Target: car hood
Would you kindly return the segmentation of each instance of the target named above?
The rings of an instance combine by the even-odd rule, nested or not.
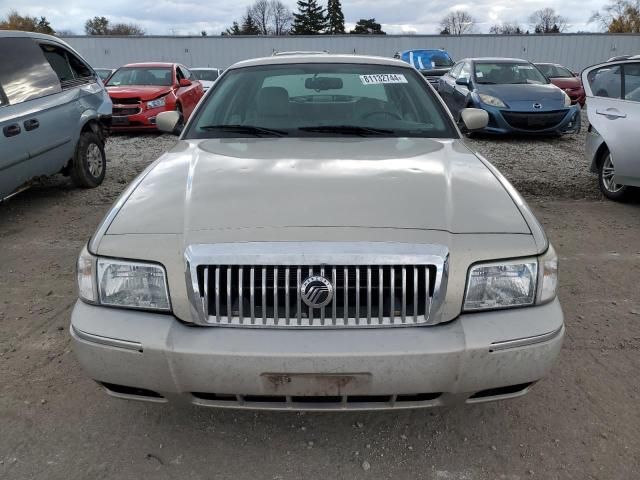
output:
[[[563,89],[570,88],[572,89],[581,87],[582,83],[581,80],[575,77],[570,78],[553,78],[549,80],[558,87]]]
[[[442,76],[448,72],[450,72],[449,71],[451,67],[444,67],[444,68],[422,69],[420,71],[421,74],[428,77],[433,76]]]
[[[513,108],[529,110],[533,110],[533,103],[539,103],[543,106],[542,110],[551,110],[564,108],[564,97],[563,93],[559,88],[552,84],[539,85],[533,84],[515,84],[493,85],[485,85],[479,84],[475,92],[491,95],[500,99]]]
[[[412,230],[439,230],[454,233],[508,233],[529,234],[530,230],[514,201],[492,171],[459,140],[437,140],[417,138],[374,139],[370,138],[280,138],[276,139],[221,139],[181,141],[151,168],[130,196],[108,229],[107,234],[173,233],[186,235],[209,230],[239,231],[253,228],[259,237],[260,229],[322,227],[321,239],[331,240],[331,227],[377,228],[403,229],[409,238]]]
[[[113,99],[139,98],[143,101],[151,100],[167,94],[171,91],[171,86],[129,86],[115,87],[106,87],[109,96]]]

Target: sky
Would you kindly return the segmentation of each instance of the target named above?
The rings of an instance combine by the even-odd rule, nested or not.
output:
[[[19,13],[34,16],[46,16],[55,30],[69,30],[76,34],[84,34],[84,21],[95,16],[105,16],[113,22],[135,23],[142,26],[147,34],[164,35],[199,35],[203,29],[210,35],[217,35],[241,17],[253,0],[105,0],[101,1],[89,0],[20,0],[0,0],[0,19],[12,9],[18,9]],[[375,18],[388,34],[433,34],[439,32],[438,26],[440,19],[450,11],[459,9],[468,11],[477,21],[475,29],[477,33],[487,33],[491,25],[502,22],[518,21],[524,29],[531,29],[528,19],[531,12],[549,6],[569,20],[569,31],[598,31],[598,26],[588,21],[593,12],[599,10],[608,0],[478,0],[455,4],[446,0],[341,0],[347,28],[351,28],[359,18]],[[296,0],[281,0],[295,12]],[[326,4],[326,0],[319,0],[321,4]]]

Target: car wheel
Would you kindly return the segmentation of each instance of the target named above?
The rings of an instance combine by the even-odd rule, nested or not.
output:
[[[76,186],[84,188],[94,188],[100,185],[104,181],[106,170],[106,157],[104,149],[104,144],[95,132],[82,132],[75,151],[70,171],[70,175],[73,182]]]
[[[607,198],[618,201],[623,201],[630,195],[631,187],[615,183],[614,179],[615,173],[615,168],[610,153],[606,150],[603,160],[600,165],[598,173],[599,185],[601,191]]]

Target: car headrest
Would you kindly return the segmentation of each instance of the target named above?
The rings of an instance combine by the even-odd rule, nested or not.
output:
[[[287,90],[282,87],[264,87],[258,92],[257,99],[257,111],[259,116],[276,117],[285,117],[289,115],[290,111],[289,96]]]

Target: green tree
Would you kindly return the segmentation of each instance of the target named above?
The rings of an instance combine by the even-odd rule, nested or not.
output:
[[[237,21],[234,21],[231,27],[227,28],[222,34],[223,35],[241,35],[242,31]]]
[[[603,7],[603,12],[598,12],[591,17],[590,21],[596,21],[601,24],[604,30],[613,33],[640,33],[640,0],[610,0],[609,4]]]
[[[252,17],[251,13],[248,10],[243,20],[241,28],[241,35],[259,35],[261,32],[259,27]]]
[[[374,18],[370,19],[360,19],[356,24],[354,29],[349,33],[354,34],[368,34],[385,35],[386,33],[382,31],[381,24],[377,23]]]
[[[55,32],[46,17],[33,17],[26,15],[21,15],[15,10],[10,11],[5,19],[0,19],[0,30],[15,30],[35,32],[53,35]]]
[[[291,33],[295,35],[310,35],[322,33],[326,27],[325,11],[317,2],[317,0],[297,0],[298,12],[293,14],[294,19]]]
[[[85,33],[88,35],[109,35],[109,21],[106,17],[102,16],[96,16],[85,21]]]
[[[326,33],[331,34],[345,34],[344,16],[340,0],[328,0],[327,15],[326,17],[327,27]]]

